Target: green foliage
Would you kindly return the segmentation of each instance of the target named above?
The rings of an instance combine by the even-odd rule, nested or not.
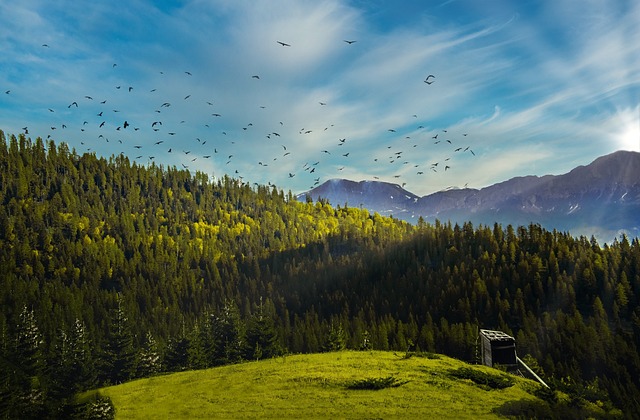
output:
[[[267,357],[282,352],[320,352],[328,342],[340,348],[398,350],[437,352],[473,361],[478,328],[500,329],[515,336],[519,354],[531,354],[548,379],[573,377],[577,386],[587,387],[597,378],[601,401],[609,400],[629,413],[640,414],[640,314],[640,240],[624,238],[602,247],[587,238],[574,238],[568,233],[546,231],[539,226],[478,226],[420,221],[419,227],[352,207],[332,207],[328,202],[299,202],[273,186],[253,186],[225,176],[213,180],[207,175],[154,165],[138,166],[122,155],[104,159],[91,154],[79,155],[65,144],[0,134],[0,284],[2,353],[0,394],[3,408],[17,401],[35,401],[43,407],[61,391],[52,361],[60,358],[57,371],[68,370],[81,389],[100,383],[121,381],[154,373],[157,368],[145,363],[160,354],[162,370],[187,370]],[[127,320],[118,331],[114,309],[120,305]],[[79,364],[68,363],[71,348],[83,348]],[[83,338],[74,339],[72,327],[78,320],[83,327]],[[155,350],[147,347],[149,331],[156,342]],[[261,319],[258,312],[262,298],[265,309]]]
[[[107,337],[107,341],[102,359],[104,364],[103,371],[106,373],[105,382],[113,384],[121,383],[130,379],[134,376],[135,370],[135,352],[132,333],[128,318],[125,313],[121,300],[119,299],[117,308],[111,311],[109,335]]]
[[[161,358],[156,340],[151,331],[148,331],[143,346],[138,353],[137,372],[137,377],[146,377],[156,375],[161,369]]]
[[[483,387],[484,388],[493,390],[496,389],[504,389],[513,386],[515,382],[512,377],[502,374],[490,374],[477,369],[466,367],[462,367],[450,371],[449,374],[460,379],[469,379],[474,383]]]
[[[277,335],[274,324],[274,319],[270,311],[266,308],[261,299],[260,304],[255,312],[248,320],[245,336],[245,354],[244,358],[248,360],[257,360],[274,357],[280,354],[280,350],[277,340]]]
[[[344,386],[348,389],[353,390],[381,390],[381,389],[398,387],[407,382],[405,381],[401,381],[393,376],[386,376],[388,377],[369,378],[359,379],[350,381]]]
[[[344,350],[346,347],[346,339],[344,330],[341,323],[335,324],[332,322],[328,333],[324,347],[325,351],[331,351],[329,352]]]
[[[110,397],[105,396],[98,392],[94,392],[84,396],[75,401],[73,405],[69,407],[68,417],[71,418],[81,420],[110,420],[116,418],[116,409]]]

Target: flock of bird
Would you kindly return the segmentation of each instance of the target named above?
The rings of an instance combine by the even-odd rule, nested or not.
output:
[[[81,152],[93,153],[97,149],[96,142],[109,143],[108,148],[113,155],[123,154],[137,161],[153,162],[175,154],[183,169],[200,169],[213,167],[242,181],[247,177],[262,179],[255,171],[271,166],[270,170],[287,168],[284,173],[285,178],[306,177],[310,189],[321,184],[322,178],[319,173],[336,177],[336,172],[347,168],[354,153],[362,153],[361,149],[351,148],[348,138],[333,135],[334,124],[318,127],[291,128],[291,124],[280,121],[272,122],[268,128],[261,124],[249,122],[241,127],[232,127],[224,123],[224,105],[213,98],[206,99],[196,108],[202,110],[202,115],[196,116],[181,105],[195,98],[187,91],[179,95],[161,87],[139,86],[123,82],[100,90],[101,99],[92,91],[81,97],[71,98],[67,106],[42,110],[51,116],[47,138],[65,140],[73,129],[76,137],[80,136]],[[453,159],[456,154],[470,153],[475,156],[465,132],[457,139],[444,129],[435,132],[417,124],[412,130],[389,128],[386,133],[380,133],[380,137],[390,139],[386,154],[370,152],[371,167],[385,162],[395,170],[394,179],[401,179],[410,169],[417,175],[424,175],[430,172],[449,171],[454,167]],[[246,157],[248,146],[242,142],[249,132],[262,129],[268,152],[263,158],[249,165],[237,165],[238,156]],[[297,136],[318,136],[311,141],[318,146],[317,157],[306,162],[296,161],[294,149]],[[444,147],[448,156],[440,161],[428,162],[414,160],[418,154],[413,150],[426,147]],[[143,95],[144,102],[150,100],[158,105],[146,111],[136,106],[137,95]],[[195,131],[202,137],[188,138],[193,131],[184,127],[201,124],[207,131]],[[429,74],[423,81],[428,87],[437,81],[436,75]],[[111,80],[118,80],[119,65],[113,63]],[[257,84],[263,82],[259,73],[246,76]],[[278,40],[277,44],[283,48],[294,48],[291,43]],[[332,166],[323,171],[319,169],[329,158]],[[318,100],[318,107],[331,107],[327,101]],[[190,71],[183,71],[181,78],[194,77]],[[195,163],[199,160],[210,160],[211,164]],[[357,40],[343,40],[346,44],[353,45]],[[266,105],[258,105],[255,110],[265,109]],[[29,126],[21,128],[28,135]],[[5,95],[12,95],[11,90],[6,90]],[[247,116],[251,114],[247,106]]]

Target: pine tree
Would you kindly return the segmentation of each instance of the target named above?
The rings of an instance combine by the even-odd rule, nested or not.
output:
[[[135,371],[135,352],[133,344],[133,336],[128,319],[124,311],[122,299],[118,299],[118,307],[111,312],[110,328],[103,356],[103,374],[106,381],[112,384],[119,384],[132,378]]]
[[[277,343],[277,337],[272,316],[268,314],[261,298],[259,306],[247,323],[245,351],[245,358],[251,360],[256,360],[273,357],[279,354]]]
[[[330,328],[326,340],[324,350],[329,352],[334,351],[340,351],[346,349],[346,338],[344,330],[341,323],[337,323],[331,322]]]
[[[174,372],[183,371],[188,369],[188,359],[189,339],[183,335],[169,340],[165,352],[163,360],[163,366],[166,371]]]
[[[207,360],[203,340],[203,334],[197,322],[189,335],[189,344],[187,350],[187,363],[190,369],[202,369],[207,367]]]
[[[23,418],[38,418],[44,414],[45,394],[43,387],[43,357],[42,350],[43,340],[36,322],[34,311],[29,309],[25,306],[20,314],[18,324],[16,328],[13,357],[3,360],[8,363],[8,371],[9,375],[8,382],[12,388],[9,392],[8,399],[8,405],[9,417],[15,416]]]
[[[160,371],[161,367],[161,361],[157,343],[151,331],[148,331],[146,335],[144,344],[138,354],[137,373],[137,377],[146,377],[154,375]]]
[[[362,336],[361,341],[359,346],[359,350],[365,351],[372,350],[372,344],[370,334],[368,330],[365,330],[362,334]]]
[[[241,320],[237,306],[232,302],[227,301],[219,315],[212,318],[212,327],[214,342],[213,363],[217,365],[232,363],[239,361],[242,357],[243,343],[244,334]]]

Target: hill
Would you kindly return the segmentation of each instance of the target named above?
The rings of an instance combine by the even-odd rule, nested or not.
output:
[[[344,351],[338,352],[290,356],[211,369],[178,373],[139,380],[99,390],[102,395],[110,397],[116,409],[116,418],[140,419],[157,418],[189,419],[196,418],[271,418],[276,419],[299,418],[500,418],[506,415],[520,415],[544,417],[603,417],[606,412],[590,402],[579,408],[571,408],[565,403],[550,403],[535,395],[544,395],[538,383],[487,367],[470,365],[448,357],[432,354],[410,357],[389,352],[368,352]]]
[[[106,159],[90,154],[78,155],[64,144],[11,136],[6,140],[0,130],[0,296],[0,417],[41,419],[46,412],[66,411],[75,392],[167,372],[201,369],[293,353],[314,353],[345,348],[404,351],[409,347],[472,361],[478,328],[498,329],[515,337],[522,356],[531,355],[553,388],[573,387],[632,413],[640,413],[640,320],[640,240],[623,238],[606,246],[536,225],[515,226],[431,223],[411,224],[354,207],[333,207],[327,203],[299,201],[272,186],[253,186],[227,176],[216,178],[171,167],[141,166],[121,155]]]
[[[595,237],[602,241],[609,242],[623,233],[633,237],[640,235],[640,152],[619,151],[599,158],[585,166],[580,166],[563,175],[527,176],[518,177],[480,189],[463,188],[441,191],[421,197],[402,189],[399,185],[376,181],[365,181],[357,182],[333,179],[297,197],[301,198],[309,194],[314,200],[323,198],[335,205],[347,204],[354,207],[363,207],[384,215],[389,215],[415,223],[419,216],[432,223],[437,219],[454,223],[472,222],[478,224],[526,225],[530,223],[538,223],[550,230],[568,231],[576,236]]]

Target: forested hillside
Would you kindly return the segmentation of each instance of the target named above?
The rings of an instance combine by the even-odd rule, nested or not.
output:
[[[76,391],[162,372],[201,368],[286,353],[314,352],[344,348],[439,352],[473,362],[478,328],[500,329],[516,336],[518,351],[555,387],[571,390],[576,398],[615,404],[631,414],[640,412],[640,308],[640,242],[624,238],[602,248],[595,240],[537,227],[410,224],[359,209],[301,202],[273,186],[250,185],[226,176],[216,179],[170,167],[137,165],[121,155],[106,159],[90,154],[78,155],[64,144],[4,135],[0,130],[0,315],[2,416],[13,417],[17,413],[35,417],[70,409],[63,406]]]

